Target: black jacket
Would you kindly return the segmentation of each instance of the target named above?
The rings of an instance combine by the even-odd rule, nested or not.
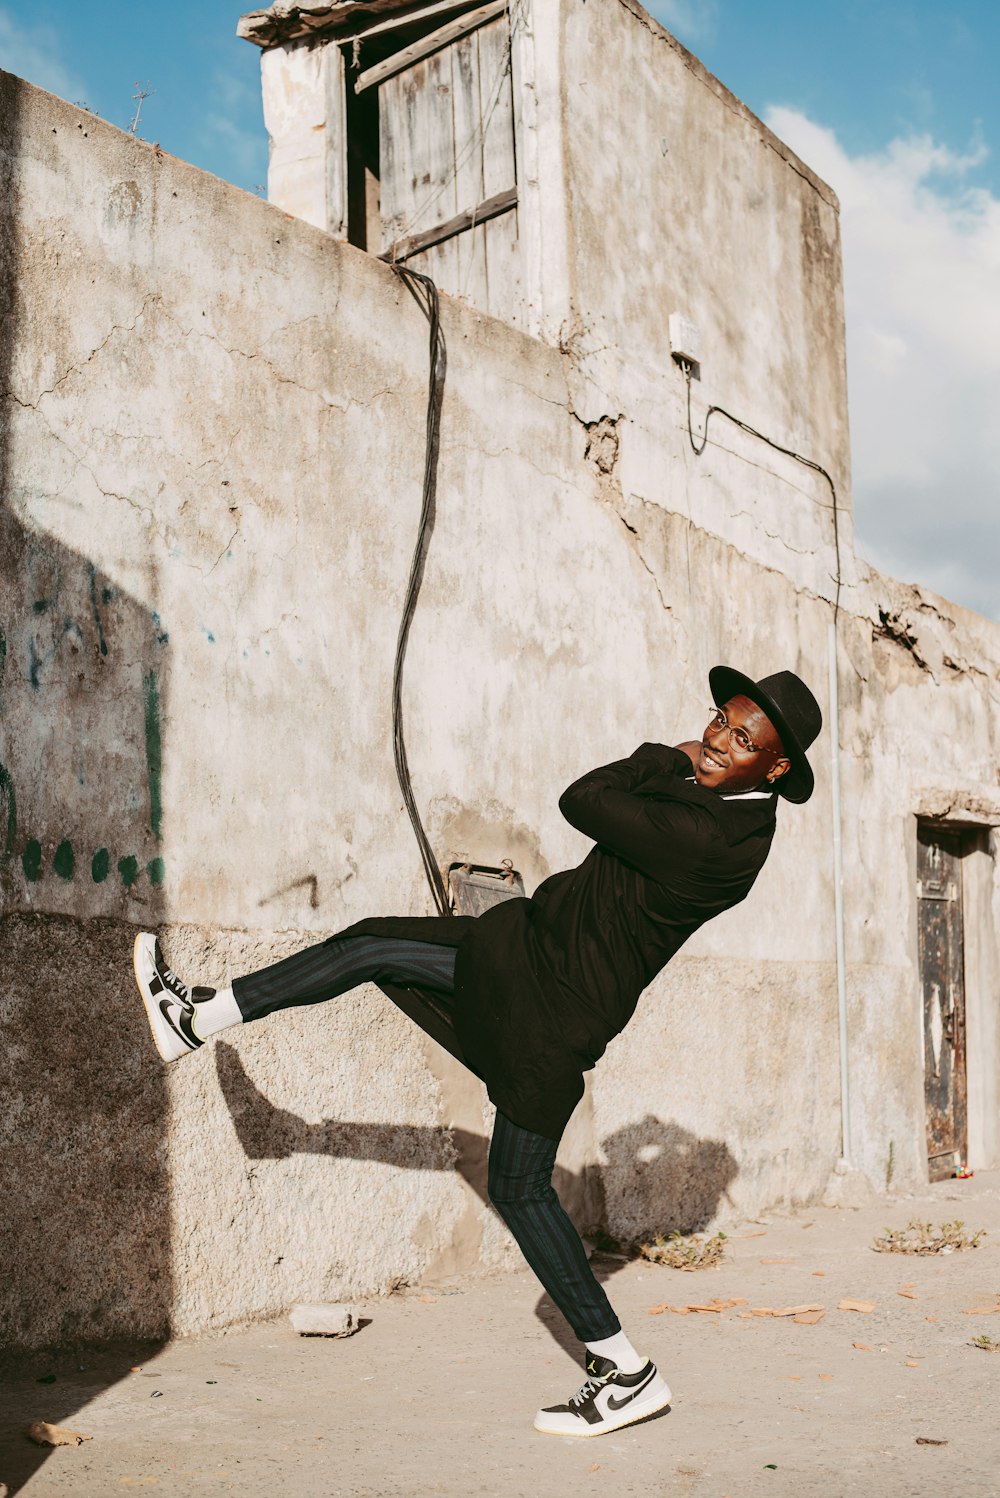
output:
[[[646,743],[627,759],[590,772],[565,790],[559,806],[567,820],[596,843],[580,866],[544,880],[531,898],[505,901],[478,918],[456,917],[365,921],[344,934],[389,934],[457,946],[455,999],[386,986],[387,995],[484,1080],[494,1104],[521,1127],[558,1140],[583,1091],[583,1076],[632,1016],[641,993],[692,933],[707,920],[745,898],[766,859],[774,832],[776,795],[755,793],[726,797],[698,786],[685,752]]]

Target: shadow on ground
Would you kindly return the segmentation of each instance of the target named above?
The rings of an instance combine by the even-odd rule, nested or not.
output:
[[[459,1129],[328,1120],[313,1124],[271,1103],[248,1076],[236,1048],[220,1040],[214,1048],[219,1083],[244,1153],[251,1159],[286,1159],[298,1153],[380,1162],[407,1169],[418,1158],[421,1168],[456,1169],[485,1204],[490,1204],[486,1187],[487,1137]],[[599,1184],[613,1183],[615,1195],[626,1207],[629,1220],[641,1226],[635,1239],[672,1231],[695,1232],[711,1220],[739,1168],[723,1142],[698,1139],[678,1125],[648,1115],[600,1141],[607,1162]],[[559,1345],[576,1359],[580,1346],[556,1308],[544,1294],[536,1305],[536,1315]],[[557,1165],[552,1182],[564,1202],[588,1199],[579,1190],[581,1175]],[[592,1260],[595,1274],[603,1284],[625,1264],[625,1258],[597,1252]],[[576,1223],[582,1232],[607,1231],[607,1223]]]

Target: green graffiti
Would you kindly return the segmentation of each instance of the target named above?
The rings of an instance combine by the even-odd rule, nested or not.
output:
[[[151,883],[155,887],[162,886],[165,876],[165,865],[162,857],[156,855],[147,865],[147,870]]]
[[[133,855],[128,855],[118,861],[117,868],[126,889],[130,888],[139,876],[140,869],[137,858]]]
[[[108,649],[99,608],[96,578],[96,571],[92,563],[88,563],[91,605],[98,636],[100,652],[102,656],[107,656]]]
[[[75,868],[75,860],[72,845],[68,840],[63,840],[57,847],[53,861],[53,867],[56,874],[64,880],[69,881],[73,879]]]
[[[33,838],[27,844],[22,855],[22,865],[25,876],[29,882],[35,882],[39,879],[41,872],[42,852],[40,843]]]
[[[7,648],[7,642],[5,633],[2,627],[0,627],[0,716],[2,716],[3,710],[3,692],[6,668]]]
[[[108,876],[110,863],[109,852],[107,848],[100,848],[93,855],[91,866],[91,876],[94,883],[103,883]]]
[[[0,799],[6,800],[6,824],[3,849],[0,853],[0,867],[9,863],[13,856],[16,833],[16,800],[13,783],[9,773],[4,766],[0,764]]]
[[[143,689],[147,772],[150,802],[150,824],[154,837],[160,841],[162,828],[162,752],[160,706],[156,673],[152,670],[143,676]]]

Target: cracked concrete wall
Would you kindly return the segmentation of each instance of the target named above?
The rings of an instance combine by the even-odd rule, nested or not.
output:
[[[16,1340],[193,1330],[277,1311],[293,1300],[372,1293],[400,1280],[515,1263],[507,1235],[484,1201],[487,1114],[481,1089],[372,989],[334,1005],[272,1016],[164,1074],[152,1053],[130,984],[129,943],[136,926],[157,926],[176,969],[218,983],[367,914],[431,910],[392,767],[390,683],[399,611],[419,519],[427,366],[427,325],[391,270],[304,223],[3,75],[3,369],[2,868],[4,1167],[7,1176],[5,1334]],[[444,297],[448,359],[436,522],[405,672],[405,726],[416,795],[439,861],[513,859],[529,889],[587,849],[557,813],[557,795],[574,776],[651,738],[673,743],[702,729],[709,666],[727,659],[757,674],[790,665],[826,700],[827,630],[835,562],[823,480],[736,433],[695,460],[681,416],[684,387],[676,368],[594,364],[585,340],[540,343]],[[816,795],[806,808],[783,807],[776,848],[749,902],[704,930],[654,986],[598,1070],[561,1151],[559,1183],[578,1221],[622,1234],[706,1223],[821,1193],[840,1148],[828,742],[819,742]],[[921,1178],[922,1123],[912,851],[917,813],[997,820],[997,628],[856,567],[844,525],[841,633],[849,976],[857,1157],[877,1180],[894,1139],[898,1180]],[[766,429],[798,412],[839,481],[848,473],[838,281],[829,264],[798,296],[829,371],[825,396],[785,389],[776,410],[735,407]],[[819,195],[824,244],[836,240],[830,200],[775,148],[753,155],[743,142],[743,171],[786,172],[754,220],[768,241],[802,231],[802,194]],[[676,83],[716,110],[719,97],[682,57]],[[980,909],[997,908],[992,858],[981,850]],[[700,231],[715,246],[741,224],[735,208]],[[727,103],[698,129],[749,128]],[[718,316],[739,320],[732,265]],[[982,1150],[1000,1153],[985,1107],[977,1124]],[[999,1030],[984,999],[979,1034],[996,1050]]]

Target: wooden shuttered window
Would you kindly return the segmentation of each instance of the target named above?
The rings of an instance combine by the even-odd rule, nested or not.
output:
[[[505,0],[494,0],[358,72],[354,85],[356,95],[377,91],[379,249],[384,259],[401,260],[431,276],[443,290],[462,297],[481,309],[514,321],[518,296],[517,185],[509,20]],[[366,245],[376,251],[374,221]]]

